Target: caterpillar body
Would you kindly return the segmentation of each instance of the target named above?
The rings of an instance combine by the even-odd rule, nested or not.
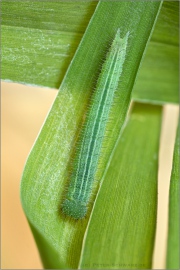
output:
[[[62,204],[62,210],[64,214],[75,219],[80,219],[84,218],[87,212],[87,207],[91,193],[101,151],[102,147],[102,143],[104,138],[106,126],[111,108],[113,104],[114,97],[123,68],[123,66],[125,59],[128,40],[129,32],[122,39],[120,36],[120,30],[118,29],[104,63],[102,66],[102,70],[98,79],[96,89],[93,94],[92,100],[84,125],[80,134],[80,142],[79,149],[75,155],[73,163],[72,172],[69,185],[65,199]]]

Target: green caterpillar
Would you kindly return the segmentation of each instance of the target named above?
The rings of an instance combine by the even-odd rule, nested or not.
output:
[[[66,197],[62,205],[62,210],[65,215],[70,216],[75,219],[80,219],[86,216],[87,211],[87,207],[91,193],[99,159],[105,132],[106,126],[116,90],[118,86],[119,79],[122,72],[126,54],[129,32],[122,39],[120,36],[120,30],[118,29],[104,63],[98,80],[96,89],[93,94],[92,100],[84,125],[80,134],[80,144],[74,159],[71,177]]]

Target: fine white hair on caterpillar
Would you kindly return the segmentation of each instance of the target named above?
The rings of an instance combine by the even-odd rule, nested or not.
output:
[[[106,126],[109,120],[110,111],[113,105],[114,96],[118,86],[119,80],[123,70],[123,66],[125,59],[128,42],[129,32],[122,38],[120,36],[120,29],[118,29],[111,46],[108,52],[104,63],[103,63],[101,72],[97,82],[96,88],[93,94],[84,124],[79,136],[79,144],[76,150],[72,166],[72,171],[69,184],[65,198],[62,204],[62,213],[75,219],[80,219],[84,218],[87,212],[87,207],[92,191],[94,179],[97,169],[103,141],[105,134]]]

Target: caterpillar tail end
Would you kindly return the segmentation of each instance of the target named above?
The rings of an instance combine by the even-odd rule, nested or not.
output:
[[[64,214],[71,217],[75,219],[80,219],[84,218],[87,212],[87,208],[86,205],[82,204],[82,202],[68,199],[67,199],[63,202],[62,206],[62,210]]]

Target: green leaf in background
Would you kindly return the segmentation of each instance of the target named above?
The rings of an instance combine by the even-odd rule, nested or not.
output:
[[[156,222],[157,200],[158,159],[159,140],[161,124],[161,107],[149,105],[136,104],[129,119],[117,146],[109,167],[104,177],[103,185],[99,191],[87,231],[85,241],[83,246],[82,259],[80,268],[97,269],[150,269],[151,265]]]
[[[162,6],[162,8],[155,28],[145,55],[140,71],[138,75],[137,82],[134,88],[133,93],[133,99],[145,102],[161,103],[165,103],[169,102],[174,103],[179,103],[179,97],[178,93],[179,85],[179,1],[170,1],[172,2],[165,1]]]
[[[53,1],[2,1],[2,78],[6,80],[55,88],[59,88],[61,82],[78,45],[97,4],[97,1],[61,1],[57,2]],[[143,62],[133,94],[133,98],[137,100],[148,101],[162,104],[168,102],[178,103],[178,62],[179,54],[178,50],[179,28],[179,1],[164,1],[153,35],[148,47],[147,52]]]
[[[180,250],[179,237],[179,216],[180,218],[179,211],[179,207],[180,203],[179,194],[180,182],[179,175],[180,177],[179,171],[180,149],[179,136],[180,134],[179,125],[178,128],[176,136],[176,141],[174,150],[173,165],[172,169],[170,185],[169,204],[169,224],[168,237],[167,258],[167,269],[178,269],[180,268],[179,259]]]
[[[69,174],[69,162],[74,150],[74,145],[82,119],[92,92],[99,74],[100,64],[105,57],[108,48],[116,33],[119,27],[122,37],[129,31],[128,48],[125,62],[123,68],[123,73],[117,91],[116,103],[112,110],[112,115],[113,121],[108,124],[107,130],[109,130],[109,139],[106,144],[106,149],[103,153],[100,161],[102,166],[98,173],[99,180],[107,167],[110,156],[119,136],[120,131],[124,123],[129,106],[131,93],[144,50],[153,28],[158,13],[161,6],[161,2],[154,1],[122,2],[103,1],[98,3],[97,8],[84,35],[79,47],[62,83],[57,97],[35,144],[28,158],[24,171],[21,186],[21,198],[23,207],[36,239],[40,252],[43,257],[43,263],[46,268],[77,268],[81,252],[84,234],[88,221],[88,215],[85,220],[74,221],[64,217],[60,211],[60,207],[65,190]],[[49,252],[46,258],[47,252],[47,248]],[[99,219],[100,224],[103,221]]]
[[[2,79],[28,84],[56,88],[58,89],[70,62],[76,50],[89,21],[97,4],[97,1],[12,1],[2,1],[2,59]]]

